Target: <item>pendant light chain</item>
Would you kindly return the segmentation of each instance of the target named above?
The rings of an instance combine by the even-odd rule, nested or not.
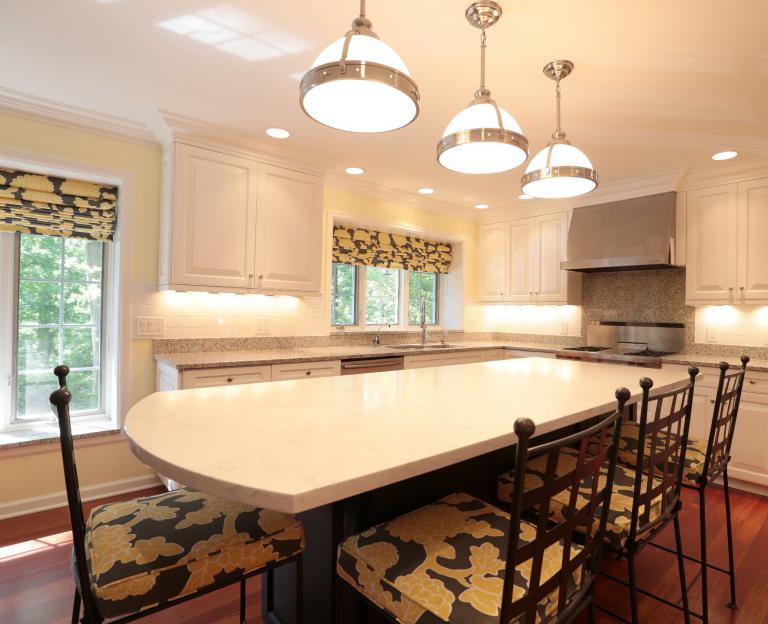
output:
[[[480,82],[480,90],[485,92],[486,86],[486,30],[484,27],[481,32],[481,59]]]

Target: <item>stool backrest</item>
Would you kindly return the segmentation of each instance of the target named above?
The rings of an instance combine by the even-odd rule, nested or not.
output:
[[[90,582],[86,560],[85,545],[86,528],[75,460],[73,440],[71,429],[69,405],[72,397],[66,385],[66,378],[69,373],[69,368],[61,364],[53,370],[59,381],[59,388],[50,395],[50,402],[55,406],[60,432],[60,441],[69,513],[73,537],[73,544],[78,585],[86,613],[95,613],[95,602],[92,596]]]
[[[535,623],[542,603],[556,592],[558,621],[566,621],[577,608],[583,607],[582,598],[590,591],[599,566],[600,554],[608,513],[618,450],[620,423],[624,413],[624,407],[631,395],[625,387],[616,391],[617,409],[592,426],[580,432],[534,447],[528,446],[536,428],[530,419],[518,419],[513,426],[518,437],[511,507],[511,522],[502,602],[501,623],[518,622]],[[544,458],[545,468],[543,479],[525,489],[527,467],[531,460]],[[558,552],[562,542],[561,572],[550,576],[544,567],[546,551],[552,547]],[[514,579],[521,576],[527,580],[528,590],[522,597],[514,597]],[[530,534],[530,525],[522,525],[523,516],[537,518],[535,536],[528,534],[524,540],[520,539],[521,529]],[[550,518],[550,509],[556,496],[561,504],[556,520]],[[573,534],[577,528],[585,535],[579,546],[573,543]],[[568,504],[562,507],[563,496],[567,498]]]
[[[718,386],[708,440],[704,466],[700,479],[704,483],[714,480],[725,468],[730,458],[730,453],[747,366],[750,358],[745,355],[741,357],[742,367],[736,371],[728,373],[730,366],[726,361],[719,364],[720,372]]]
[[[653,381],[646,377],[641,379],[642,397],[640,407],[638,440],[646,442],[638,444],[629,539],[629,543],[633,543],[647,531],[667,521],[677,509],[679,503],[686,448],[690,424],[694,387],[699,368],[689,367],[689,383],[672,390],[649,397]]]

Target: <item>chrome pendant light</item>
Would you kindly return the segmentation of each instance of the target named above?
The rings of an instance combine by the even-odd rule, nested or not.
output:
[[[403,60],[371,30],[372,24],[365,14],[365,0],[360,1],[360,16],[353,21],[351,30],[323,50],[300,82],[300,104],[306,114],[320,123],[344,131],[363,133],[387,132],[410,124],[419,114],[419,90]]]
[[[462,173],[475,174],[487,174],[507,171],[521,165],[528,156],[528,142],[516,120],[493,100],[485,82],[486,30],[495,24],[501,16],[502,10],[498,3],[488,0],[476,1],[467,8],[465,15],[468,22],[482,31],[481,39],[480,87],[475,93],[475,97],[468,107],[455,116],[447,126],[437,147],[437,157],[440,164],[448,169]]]
[[[566,135],[561,126],[561,96],[560,81],[569,75],[575,66],[569,60],[558,60],[548,63],[543,70],[545,75],[556,82],[557,129],[552,135],[552,141],[531,160],[521,181],[522,193],[539,198],[563,198],[579,196],[594,190],[598,185],[598,175],[588,157],[566,139]]]

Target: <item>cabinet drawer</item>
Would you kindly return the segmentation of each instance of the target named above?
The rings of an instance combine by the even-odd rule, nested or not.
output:
[[[293,380],[318,377],[327,377],[340,375],[340,361],[332,361],[328,362],[320,362],[272,365],[272,381]]]
[[[506,359],[510,359],[525,358],[534,357],[554,359],[555,357],[554,353],[545,352],[541,352],[521,350],[514,350],[506,349]]]
[[[760,372],[750,372],[748,368],[747,371],[743,393],[749,393],[768,394],[768,373]]]
[[[448,365],[484,362],[485,352],[481,350],[480,351],[462,352],[443,354],[430,354],[406,356],[404,359],[404,369],[410,369],[441,366]]]
[[[219,386],[266,382],[271,381],[271,366],[259,366],[257,367],[239,367],[193,370],[184,371],[182,375],[182,385],[183,389],[212,387]]]
[[[484,355],[485,361],[493,361],[502,360],[506,359],[505,349],[499,348],[497,349],[491,349],[485,350]]]

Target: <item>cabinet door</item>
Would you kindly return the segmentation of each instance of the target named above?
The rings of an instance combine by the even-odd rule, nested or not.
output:
[[[691,301],[733,301],[737,282],[738,198],[737,184],[732,184],[713,188],[690,191],[687,196],[686,287],[686,300]]]
[[[173,201],[173,261],[171,284],[206,287],[212,290],[246,288],[252,285],[254,269],[254,231],[256,211],[257,169],[252,161],[201,148],[177,144]]]
[[[479,363],[484,361],[485,352],[481,350],[477,351],[463,352],[456,352],[448,354],[431,354],[407,356],[404,357],[404,369],[409,370],[411,369],[435,367],[459,364]]]
[[[567,212],[538,217],[536,227],[535,286],[534,290],[536,303],[567,303],[567,273],[560,268],[560,263],[563,259],[567,234],[568,218]]]
[[[744,392],[741,398],[736,426],[731,452],[732,460],[729,466],[729,475],[736,478],[768,486],[768,446],[765,442],[765,425],[768,420],[768,395]]]
[[[315,292],[320,292],[323,260],[322,246],[323,234],[322,182],[318,177],[272,166],[260,165],[260,172],[258,196],[256,256],[256,287],[261,290]]]
[[[510,223],[508,227],[508,273],[509,277],[506,300],[511,302],[532,303],[534,289],[534,261],[536,224],[534,220],[527,219]]]
[[[507,279],[507,225],[502,223],[482,226],[478,227],[478,298],[483,301],[503,301],[506,295]]]
[[[738,227],[739,231],[738,242],[739,268],[737,302],[768,302],[768,179],[762,179],[738,184]]]

